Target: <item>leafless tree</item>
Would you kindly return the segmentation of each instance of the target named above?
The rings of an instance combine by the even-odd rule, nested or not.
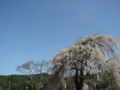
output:
[[[33,90],[33,61],[28,61],[28,62],[21,65],[18,65],[16,69],[18,71],[26,75],[28,75],[29,79],[30,77],[31,83],[31,89]]]
[[[82,39],[78,39],[71,47],[64,49],[61,50],[49,61],[52,62],[53,66],[51,69],[51,73],[53,81],[51,84],[54,88],[56,86],[58,82],[63,81],[64,88],[66,89],[66,83],[63,79],[64,76],[70,76],[74,75],[75,76],[74,81],[76,88],[76,90],[82,90],[83,86],[85,82],[91,82],[95,85],[102,80],[102,74],[99,73],[106,72],[106,71],[109,72],[112,70],[116,84],[116,86],[120,87],[120,76],[118,72],[120,71],[119,69],[120,67],[120,58],[116,51],[115,52],[115,48],[118,48],[119,45],[118,42],[119,39],[106,35],[97,35],[93,36],[91,35]],[[94,78],[89,76],[91,75],[94,74]],[[114,59],[112,58],[117,57]],[[96,80],[94,79],[95,77],[96,79]]]
[[[44,87],[44,90],[46,90],[46,84],[47,80],[42,74],[43,72],[47,72],[48,66],[48,62],[44,60],[34,63],[33,61],[33,63],[35,73],[39,73],[40,77],[40,81],[41,80]]]

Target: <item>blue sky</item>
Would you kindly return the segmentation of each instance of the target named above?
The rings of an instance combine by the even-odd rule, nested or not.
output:
[[[15,69],[18,65],[21,65],[29,60],[40,61],[44,59],[48,61],[51,58],[61,49],[66,48],[72,45],[78,38],[83,37],[90,34],[93,35],[98,34],[96,35],[103,34],[110,35],[114,37],[120,37],[120,0],[0,0],[0,75],[4,75],[19,74]],[[118,52],[120,52],[119,50],[118,48]]]

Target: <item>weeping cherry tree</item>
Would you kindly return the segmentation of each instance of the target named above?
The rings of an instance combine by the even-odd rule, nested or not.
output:
[[[118,43],[118,39],[111,36],[105,35],[94,35],[96,36],[89,35],[89,36],[82,39],[78,39],[77,41],[73,43],[73,45],[68,48],[60,50],[50,61],[51,63],[52,61],[53,66],[51,69],[51,78],[54,81],[50,82],[52,86],[53,87],[57,89],[57,86],[60,81],[63,85],[65,90],[66,88],[66,83],[63,77],[66,76],[71,77],[69,76],[74,76],[74,81],[76,88],[76,90],[82,90],[83,87],[85,82],[91,82],[95,85],[96,84],[102,80],[102,74],[99,73],[110,72],[112,71],[117,88],[118,87],[120,87],[120,82],[119,84],[120,78],[119,72],[120,64],[120,58],[116,51],[115,52],[115,48],[118,48],[119,44]],[[94,74],[94,78],[96,78],[96,80],[95,80],[91,77],[88,76],[92,75]],[[114,58],[115,56],[115,60]]]

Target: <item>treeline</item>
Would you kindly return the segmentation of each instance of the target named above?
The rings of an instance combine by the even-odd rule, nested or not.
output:
[[[11,90],[25,90],[26,86],[28,87],[28,90],[30,90],[31,86],[30,85],[30,78],[26,75],[7,75],[9,76],[0,75],[0,88],[2,85],[2,90],[5,90],[9,88],[9,83],[11,87],[10,86]],[[41,78],[39,74],[35,74],[33,78],[33,85],[35,90],[37,90],[37,87],[40,87],[40,84],[43,85],[39,82],[41,82],[41,79],[39,78]],[[44,78],[48,78],[49,76],[50,75],[46,73],[42,73],[42,76],[43,74]]]
[[[26,87],[28,87],[28,88],[27,90],[31,90],[30,79],[27,75],[10,75],[6,76],[0,75],[0,88],[2,85],[2,90],[8,90],[9,86],[9,82],[11,87],[11,90],[26,90]],[[41,78],[39,74],[35,74],[33,80],[33,84],[34,90],[44,90],[44,87],[43,86],[40,78]],[[108,73],[106,73],[102,76],[104,76],[103,79],[104,80],[96,85],[97,90],[106,90],[105,88],[111,84],[111,81],[114,79],[108,80],[107,81],[106,75],[108,75]],[[72,78],[64,78],[67,84],[67,86],[68,90],[73,90],[75,88],[75,84],[73,83],[74,81],[74,75]],[[42,75],[43,75],[45,79],[49,78],[50,75],[46,73],[42,73]],[[94,86],[92,86],[88,83],[86,84],[90,86],[89,87],[88,90],[94,90]],[[61,84],[60,84],[58,88],[58,90],[62,90],[63,88]],[[92,77],[94,78],[95,81],[97,79],[93,77],[95,76],[94,74],[89,77]],[[53,90],[51,89],[45,89],[48,90]],[[109,74],[110,76],[110,73]],[[71,82],[70,80],[71,79]]]

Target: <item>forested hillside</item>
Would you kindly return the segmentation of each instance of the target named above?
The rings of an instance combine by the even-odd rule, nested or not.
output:
[[[29,87],[30,87],[30,78],[26,75],[7,75],[9,76],[0,75],[0,88],[2,85],[2,89],[5,90],[9,87],[9,83],[10,83],[11,89],[14,90],[25,90],[26,86]],[[33,82],[34,88],[38,88],[35,86],[39,84],[38,83],[42,82],[40,81],[40,77],[41,78],[39,74],[35,74],[33,77]],[[42,76],[43,74],[44,78],[48,78],[49,76],[50,75],[46,73],[42,73]]]

